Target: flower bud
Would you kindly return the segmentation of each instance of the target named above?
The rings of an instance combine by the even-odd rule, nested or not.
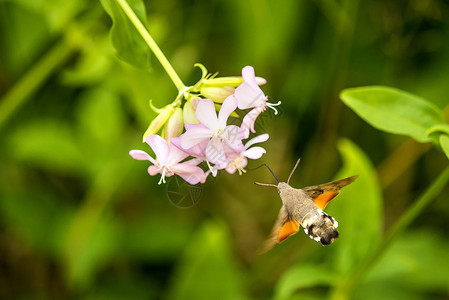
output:
[[[220,77],[207,79],[203,79],[202,82],[202,87],[226,87],[224,86],[236,87],[243,83],[243,78],[239,76],[232,76],[228,77]],[[262,85],[266,84],[266,79],[265,79],[261,77],[256,77],[256,82],[258,85]]]
[[[183,119],[185,124],[198,124],[201,122],[196,118],[195,114],[195,110],[197,105],[200,98],[196,97],[190,99],[184,104],[183,111]]]
[[[235,92],[235,87],[229,86],[218,87],[216,86],[203,86],[200,91],[202,95],[206,98],[213,100],[216,103],[223,103],[224,100]]]
[[[182,134],[184,122],[183,121],[183,111],[181,108],[177,107],[165,125],[163,129],[162,137],[169,142],[172,137],[177,137]]]
[[[174,111],[172,105],[170,104],[161,109],[161,111],[158,115],[150,124],[143,136],[143,142],[145,142],[145,138],[149,135],[152,134],[156,134],[169,119],[173,112]]]
[[[202,87],[223,87],[227,86],[230,87],[236,87],[243,83],[243,78],[238,76],[232,76],[228,77],[221,77],[205,79],[202,80]]]

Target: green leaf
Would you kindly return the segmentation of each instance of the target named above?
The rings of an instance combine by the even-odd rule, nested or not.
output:
[[[448,158],[449,160],[449,135],[443,134],[441,134],[439,139],[440,145],[443,150],[445,154]]]
[[[113,23],[110,33],[111,41],[118,57],[124,61],[138,68],[147,69],[149,68],[150,49],[127,16],[115,0],[101,0],[102,5],[111,18]],[[142,0],[126,0],[136,15],[145,27],[146,21],[146,11],[145,6]]]
[[[61,74],[61,80],[64,85],[75,87],[84,86],[89,87],[100,83],[104,83],[106,78],[113,72],[116,71],[112,68],[113,62],[109,53],[110,45],[110,41],[106,36],[102,37],[96,38],[90,48],[81,48],[77,60],[63,70]]]
[[[119,98],[116,94],[105,88],[95,88],[86,91],[80,98],[77,110],[77,117],[79,125],[79,133],[82,139],[86,141],[86,146],[91,153],[93,147],[104,147],[108,148],[115,147],[122,134],[125,121],[124,111]]]
[[[391,133],[411,136],[420,142],[429,142],[433,139],[427,135],[427,130],[436,125],[445,123],[442,111],[436,106],[422,98],[398,89],[381,86],[369,86],[365,87],[352,88],[341,91],[340,97],[344,103],[357,113],[359,116],[375,128]]]
[[[335,274],[332,274],[328,268],[320,267],[322,266],[304,264],[300,264],[291,268],[285,272],[279,280],[275,288],[275,293],[274,299],[276,300],[291,299],[292,295],[298,290],[304,288],[308,288],[318,286],[330,286],[335,279]]]
[[[447,124],[438,124],[434,126],[433,126],[427,130],[426,134],[429,136],[436,134],[448,134],[449,136],[449,125]]]
[[[186,299],[195,299],[200,300],[205,299],[245,299],[242,289],[242,280],[234,264],[235,260],[230,251],[230,240],[224,224],[208,222],[203,225],[192,239],[180,261],[180,265],[173,278],[173,281],[169,291],[167,299],[173,299],[177,300]]]
[[[421,230],[407,233],[400,237],[385,254],[374,267],[356,291],[357,298],[366,299],[363,294],[366,294],[366,289],[371,295],[370,299],[383,299],[381,291],[387,287],[412,294],[419,295],[419,292],[427,292],[431,291],[444,293],[447,292],[448,280],[447,271],[449,268],[449,260],[445,258],[449,250],[449,243],[444,236],[432,229],[428,230]]]
[[[436,142],[437,148],[441,149],[449,159],[449,125],[447,124],[438,124],[438,125],[431,127],[427,132],[428,136],[432,137]]]
[[[338,228],[340,233],[339,239],[332,246],[334,251],[334,255],[331,259],[339,273],[345,275],[349,274],[363,261],[368,257],[378,244],[381,236],[383,220],[382,219],[382,199],[381,192],[374,168],[368,158],[358,146],[349,140],[344,139],[339,142],[338,147],[342,157],[344,165],[341,171],[338,173],[337,178],[342,178],[354,175],[359,175],[358,179],[352,184],[342,190],[340,195],[329,204],[328,211],[332,216],[338,220],[339,224]]]

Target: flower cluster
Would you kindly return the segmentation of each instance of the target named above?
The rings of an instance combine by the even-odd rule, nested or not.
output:
[[[157,111],[158,115],[151,123],[144,135],[144,140],[152,149],[156,156],[155,159],[145,152],[140,150],[131,150],[130,155],[137,160],[148,160],[153,164],[147,169],[150,175],[162,174],[159,183],[165,183],[165,178],[176,174],[191,184],[204,183],[209,175],[216,176],[218,170],[224,169],[229,173],[233,174],[237,171],[242,175],[248,162],[247,159],[258,159],[266,152],[261,146],[250,147],[256,144],[268,140],[268,134],[261,134],[249,140],[250,132],[255,133],[254,125],[258,116],[269,107],[277,113],[275,106],[281,103],[272,104],[267,102],[268,98],[258,86],[267,82],[262,78],[256,77],[254,70],[251,66],[244,67],[242,71],[242,77],[227,77],[215,78],[207,73],[204,67],[200,66],[203,71],[203,77],[198,83],[185,91],[171,104]],[[237,112],[247,112],[240,122]],[[206,172],[198,166],[203,161],[207,167]],[[162,128],[162,136],[155,134]],[[179,108],[183,102],[183,109]]]

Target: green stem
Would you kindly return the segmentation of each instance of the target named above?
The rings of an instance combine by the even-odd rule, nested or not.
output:
[[[78,210],[72,219],[62,246],[62,252],[65,264],[68,270],[68,279],[70,285],[76,285],[81,281],[79,269],[79,262],[80,256],[86,255],[95,233],[99,226],[115,194],[126,177],[128,170],[114,163],[110,163],[104,165],[97,173]]]
[[[145,27],[125,0],[116,0],[127,16],[134,25],[135,27],[161,64],[177,88],[179,92],[183,92],[186,88],[182,81],[169,62],[161,50],[151,36]]]
[[[447,167],[432,184],[418,199],[401,217],[392,227],[388,232],[380,244],[371,256],[339,287],[333,292],[333,299],[343,299],[348,298],[353,289],[379,260],[382,256],[389,248],[389,247],[404,231],[416,218],[432,201],[447,184],[449,180],[449,167]]]
[[[92,27],[96,24],[97,17],[102,11],[97,5],[97,8],[90,11],[79,21],[67,20],[67,23],[63,25],[64,31],[60,39],[41,59],[33,64],[30,68],[0,99],[0,129],[10,117],[23,105],[31,98],[32,94],[38,90],[58,68],[78,50],[88,43],[86,38],[91,36]],[[88,36],[87,32],[91,33]]]
[[[72,44],[68,44],[66,40],[61,40],[56,46],[52,48],[50,52],[46,53],[44,57],[34,65],[31,68],[0,100],[0,127],[13,115],[15,111],[21,107],[40,86],[44,83],[57,67],[61,65],[73,52],[75,48]]]

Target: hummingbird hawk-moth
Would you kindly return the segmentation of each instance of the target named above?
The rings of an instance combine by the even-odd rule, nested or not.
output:
[[[358,176],[354,176],[331,182],[299,189],[294,188],[289,185],[289,182],[300,161],[299,158],[286,183],[279,181],[270,168],[268,168],[279,183],[277,185],[260,183],[256,182],[257,185],[274,187],[278,189],[282,202],[282,206],[272,230],[270,237],[264,243],[260,252],[263,253],[271,249],[276,243],[280,243],[290,236],[298,232],[301,225],[304,229],[305,233],[311,238],[323,245],[328,245],[338,238],[339,233],[336,229],[338,226],[338,222],[323,211],[326,206],[332,199],[338,195],[340,190],[354,181]]]

